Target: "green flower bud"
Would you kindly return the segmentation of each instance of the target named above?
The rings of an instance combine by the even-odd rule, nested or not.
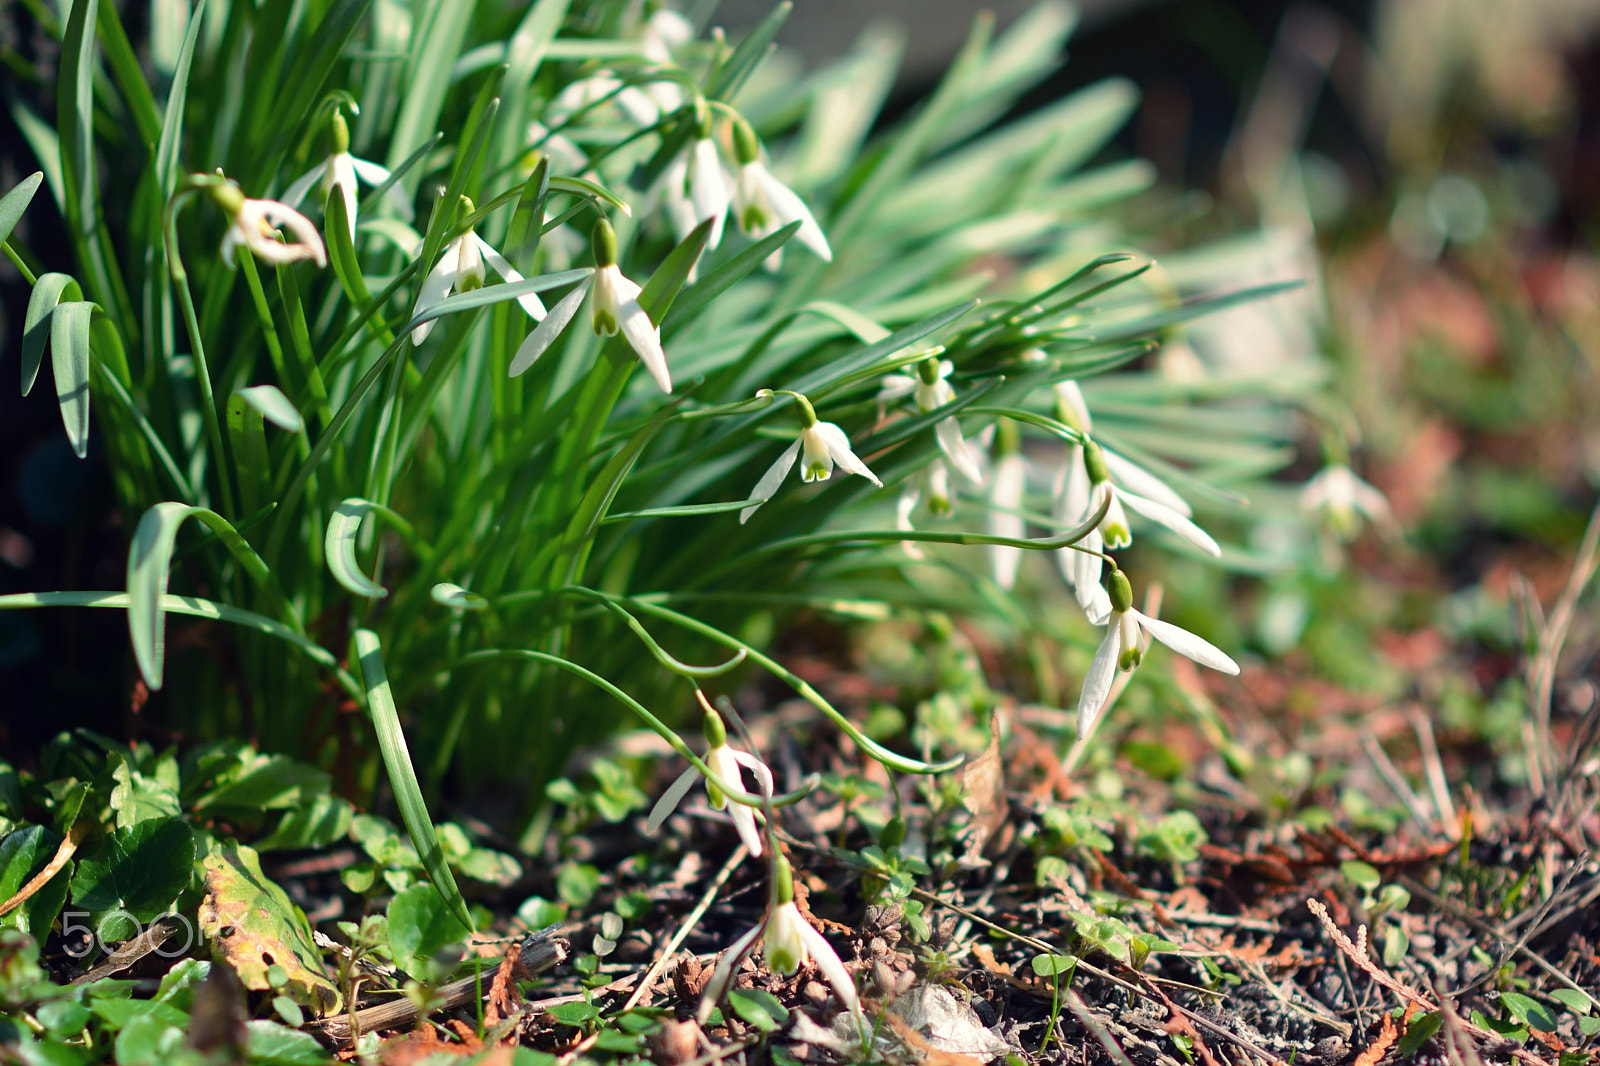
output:
[[[996,454],[1001,456],[1014,454],[1020,451],[1021,441],[1020,430],[1016,422],[1009,418],[1001,418],[997,421],[996,436]]]
[[[1124,572],[1114,566],[1104,576],[1103,583],[1108,595],[1113,611],[1117,613],[1125,613],[1132,608],[1133,600],[1131,585]]]
[[[710,108],[701,100],[696,103],[696,134],[698,139],[711,139],[713,132],[714,116]]]
[[[749,123],[740,116],[733,121],[733,142],[736,160],[741,166],[756,162],[760,154],[760,143]]]
[[[348,153],[350,146],[350,139],[348,127],[341,110],[336,107],[333,113],[330,124],[330,141],[333,154],[343,154]]]
[[[595,264],[599,268],[614,267],[618,261],[618,246],[614,229],[607,219],[601,218],[596,224],[592,233],[592,248]]]
[[[940,364],[937,356],[930,356],[918,363],[918,375],[924,385],[934,385],[939,379]]]
[[[467,219],[475,210],[475,203],[471,198],[465,195],[460,195],[456,207],[456,224],[464,225]]]
[[[1109,474],[1102,450],[1098,444],[1091,440],[1085,440],[1083,445],[1085,464],[1091,484],[1097,485],[1109,480]]]
[[[709,747],[714,748],[725,746],[727,742],[726,728],[719,714],[714,711],[709,711],[703,716],[702,725],[702,733]]]
[[[774,848],[772,858],[771,873],[776,902],[780,906],[790,903],[794,900],[791,866],[781,851]]]
[[[205,189],[215,204],[231,219],[237,216],[244,206],[246,198],[236,182],[229,180],[228,181],[207,185]]]

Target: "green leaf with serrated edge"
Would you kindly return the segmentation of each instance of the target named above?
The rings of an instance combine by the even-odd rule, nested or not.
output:
[[[52,368],[61,415],[68,439],[79,459],[87,456],[90,423],[90,398],[91,336],[92,316],[97,309],[95,304],[85,301],[70,301],[57,304],[51,317]]]
[[[90,912],[101,942],[131,938],[138,933],[135,923],[145,923],[168,910],[189,881],[195,854],[194,837],[187,824],[180,818],[154,818],[111,832],[78,861],[70,886],[73,905]]]
[[[283,889],[264,875],[256,851],[231,841],[214,841],[201,861],[205,890],[197,913],[199,929],[210,944],[214,958],[231,965],[246,988],[263,991],[273,987],[267,975],[270,967],[281,967],[287,978],[276,989],[324,1016],[338,1010],[342,999],[337,989],[328,978],[305,918]]]
[[[326,1066],[329,1060],[327,1050],[308,1032],[296,1030],[269,1020],[259,1019],[246,1022],[248,1041],[246,1048],[247,1060],[253,1066]]]
[[[0,839],[0,900],[10,899],[34,877],[43,871],[55,856],[63,837],[44,825],[30,825],[12,831]],[[0,926],[18,929],[43,941],[66,899],[71,871],[70,863],[59,871],[38,891],[24,903],[0,918]]]
[[[28,396],[34,384],[51,334],[54,310],[63,301],[81,301],[82,291],[76,280],[69,275],[58,273],[46,273],[39,277],[33,288],[25,315],[21,367],[21,395]]]
[[[330,775],[318,768],[283,755],[261,753],[247,748],[240,752],[238,764],[219,775],[212,786],[193,799],[191,806],[198,811],[213,811],[227,808],[261,811],[297,808],[328,792],[331,786]]]
[[[387,908],[389,942],[396,964],[409,971],[421,970],[428,957],[445,945],[465,939],[472,930],[460,921],[430,884],[418,883],[397,894]]]
[[[355,556],[357,536],[367,514],[388,512],[387,508],[373,502],[356,498],[342,500],[330,515],[325,532],[324,553],[329,569],[336,581],[345,589],[355,595],[377,599],[387,595],[387,590],[366,576],[360,568]]]
[[[378,635],[370,630],[360,628],[354,635],[354,645],[367,691],[367,701],[385,767],[404,823],[434,888],[444,900],[453,914],[471,931],[475,926],[445,859],[418,783],[385,670]]]
[[[344,837],[348,831],[354,815],[354,807],[343,798],[324,793],[313,796],[306,804],[288,810],[271,833],[254,844],[258,851],[281,849],[301,849],[325,847]]]
[[[141,773],[125,758],[119,758],[112,774],[114,783],[109,800],[109,806],[116,816],[117,828],[124,828],[152,818],[171,818],[181,816],[182,808],[177,791],[170,785]]]
[[[188,517],[196,517],[214,533],[234,558],[261,587],[272,606],[279,607],[289,617],[292,631],[298,633],[301,627],[282,596],[265,562],[225,518],[208,509],[175,502],[157,504],[143,514],[130,546],[128,566],[128,614],[130,634],[137,662],[149,688],[160,689],[163,679],[165,598],[177,530]]]
[[[26,177],[10,190],[0,200],[0,242],[8,239],[16,224],[31,202],[44,178],[43,171],[36,171]]]

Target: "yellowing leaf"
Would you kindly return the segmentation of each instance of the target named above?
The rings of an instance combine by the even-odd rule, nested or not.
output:
[[[214,844],[203,860],[205,892],[198,914],[201,931],[210,940],[215,955],[231,964],[247,988],[263,991],[272,988],[268,975],[269,967],[278,966],[287,977],[278,990],[324,1016],[340,1009],[341,996],[325,973],[305,919],[281,887],[264,876],[254,849],[231,842]]]

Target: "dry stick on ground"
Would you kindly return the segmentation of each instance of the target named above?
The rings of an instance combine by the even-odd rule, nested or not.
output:
[[[409,998],[397,998],[388,1002],[309,1023],[305,1030],[338,1047],[354,1039],[359,1033],[394,1028],[412,1023],[418,1018],[417,1004]],[[519,961],[521,970],[529,977],[551,969],[566,959],[570,946],[561,938],[532,936],[523,941]],[[484,988],[481,974],[475,974],[443,985],[435,991],[436,1011],[453,1010],[475,1000]],[[547,1006],[552,1004],[528,1004],[528,1006]]]
[[[672,957],[707,911],[718,893],[748,853],[743,843],[736,847],[696,906],[686,917],[650,968],[640,980],[619,1013],[624,1013],[634,1007],[649,994],[649,990]]]
[[[1133,1066],[1132,1061],[1108,1029],[1090,1010],[1075,990],[1068,987],[1063,997],[1065,1004],[1084,1030],[1092,1035],[1119,1066]],[[1207,1066],[1216,1066],[1214,1061]]]
[[[54,878],[67,864],[90,829],[90,823],[86,821],[74,824],[58,847],[50,862],[11,897],[0,905],[0,915],[6,914],[28,900]]]
[[[1417,737],[1432,799],[1440,822],[1452,839],[1459,839],[1461,831],[1458,817],[1449,793],[1448,783],[1434,732],[1429,717],[1420,707],[1413,706],[1408,714]]]
[[[1550,733],[1550,719],[1555,677],[1560,656],[1579,600],[1600,562],[1600,503],[1591,516],[1567,582],[1540,631],[1536,652],[1529,662],[1527,671],[1529,696],[1536,748],[1527,752],[1528,763],[1554,774],[1559,769],[1555,762]]]
[[[1323,927],[1325,931],[1346,956],[1377,983],[1395,994],[1408,1004],[1414,1004],[1425,1011],[1436,1012],[1441,1008],[1424,994],[1408,987],[1379,968],[1370,958],[1366,950],[1366,926],[1358,926],[1357,939],[1353,942],[1334,922],[1323,904],[1315,899],[1307,899],[1307,906]],[[1462,1029],[1482,1039],[1503,1042],[1503,1037],[1464,1019],[1456,1019]],[[1533,1066],[1551,1066],[1546,1061],[1518,1044],[1510,1051],[1515,1057]]]

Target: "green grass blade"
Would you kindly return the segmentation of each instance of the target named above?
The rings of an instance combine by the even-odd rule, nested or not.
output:
[[[89,301],[68,301],[57,305],[51,316],[52,365],[59,404],[68,439],[79,459],[86,457],[90,424],[90,396],[91,336],[92,316],[98,307]]]
[[[720,70],[714,84],[708,87],[706,95],[711,98],[726,101],[731,100],[758,64],[768,53],[773,40],[787,18],[793,6],[788,0],[775,6],[748,34]]]
[[[155,167],[161,203],[165,203],[176,187],[178,157],[191,65],[203,18],[210,0],[202,0],[194,11],[178,55],[157,145]]]
[[[452,67],[460,52],[476,5],[458,0],[436,0],[431,4],[423,4],[415,17],[423,35],[419,46],[414,50],[407,74],[409,79],[390,139],[389,167],[397,165],[411,148],[432,135],[449,92]]]
[[[469,929],[477,929],[447,863],[419,786],[381,655],[381,645],[377,634],[367,629],[358,629],[354,635],[354,643],[366,689],[367,702],[383,760],[404,823],[433,885],[455,916]]]
[[[354,595],[375,599],[388,596],[388,590],[365,575],[358,564],[355,553],[358,533],[366,516],[374,511],[388,511],[380,505],[359,498],[348,498],[341,502],[334,510],[327,523],[324,550],[326,562],[334,578],[341,586]]]
[[[43,171],[37,171],[22,180],[0,199],[0,241],[7,240],[21,216],[30,204],[44,178]]]
[[[98,35],[117,85],[129,107],[139,139],[145,145],[155,145],[160,135],[162,121],[149,85],[145,80],[139,60],[117,13],[115,4],[100,4],[97,13]]]
[[[39,277],[33,288],[25,315],[23,342],[21,352],[21,395],[28,396],[35,382],[51,334],[54,310],[63,301],[78,301],[82,299],[82,291],[76,280],[68,275],[59,273],[47,273]]]
[[[686,290],[662,325],[664,338],[679,331],[693,321],[695,316],[721,294],[756,269],[766,258],[782,248],[798,231],[802,223],[796,220],[737,253]]]

